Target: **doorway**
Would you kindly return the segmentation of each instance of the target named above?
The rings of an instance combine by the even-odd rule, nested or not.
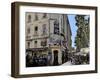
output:
[[[53,66],[54,64],[54,66],[58,65],[58,50],[54,50],[53,52],[54,56]]]

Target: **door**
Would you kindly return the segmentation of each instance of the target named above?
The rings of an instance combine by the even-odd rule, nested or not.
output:
[[[55,50],[53,51],[54,57],[53,65],[55,65],[53,66],[58,65],[58,50]]]

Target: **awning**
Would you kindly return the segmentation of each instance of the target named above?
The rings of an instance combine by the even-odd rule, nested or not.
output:
[[[26,49],[26,53],[28,51],[34,51],[32,52],[37,51],[43,51],[48,49],[48,47],[44,47],[46,48],[30,48]]]
[[[86,53],[79,52],[74,55],[77,55],[86,56],[88,54]]]

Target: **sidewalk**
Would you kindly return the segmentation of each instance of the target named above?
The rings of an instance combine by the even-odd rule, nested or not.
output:
[[[68,61],[63,64],[61,66],[69,65],[73,65],[71,63],[71,61]]]

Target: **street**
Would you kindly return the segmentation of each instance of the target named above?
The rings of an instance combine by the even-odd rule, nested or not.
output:
[[[80,65],[89,64],[89,53],[87,49],[87,53],[85,48],[83,53],[83,51],[77,52],[73,52],[75,53],[70,56],[70,60],[69,60],[61,65],[61,66],[68,65]]]

